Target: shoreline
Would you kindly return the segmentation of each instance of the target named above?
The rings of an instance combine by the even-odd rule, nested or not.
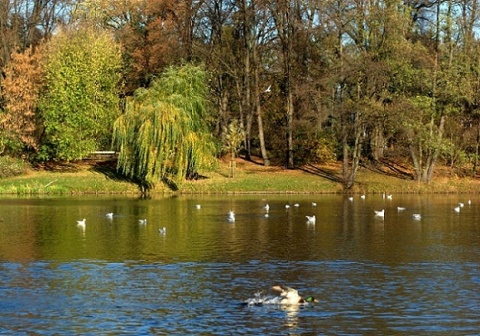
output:
[[[272,166],[266,167],[255,162],[238,159],[234,178],[229,177],[230,171],[229,162],[220,159],[218,168],[210,172],[202,172],[199,179],[184,182],[178,190],[172,190],[159,183],[150,193],[150,195],[192,195],[196,194],[215,195],[260,195],[319,194],[380,194],[385,193],[408,194],[455,194],[480,193],[480,178],[469,176],[460,176],[451,168],[439,167],[436,171],[433,181],[429,183],[421,183],[408,178],[406,174],[395,175],[385,171],[363,167],[359,169],[355,185],[351,190],[344,190],[339,180],[340,165],[336,164],[303,167],[293,170]],[[90,161],[64,165],[52,168],[30,169],[23,175],[0,179],[0,196],[15,195],[123,195],[140,196],[141,192],[136,184],[117,177],[111,163]]]

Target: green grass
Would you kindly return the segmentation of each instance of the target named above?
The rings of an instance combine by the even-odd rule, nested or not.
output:
[[[136,185],[128,182],[111,179],[103,174],[96,172],[68,173],[64,172],[47,172],[44,171],[19,177],[13,177],[0,180],[0,194],[18,194],[22,195],[39,194],[121,194],[139,193]]]
[[[240,193],[344,193],[341,183],[331,181],[340,174],[337,167],[329,167],[331,176],[304,170],[288,170],[277,167],[265,167],[245,162],[237,166],[236,173],[234,178],[229,177],[229,169],[227,163],[221,163],[216,171],[203,173],[200,179],[186,182],[179,186],[178,193],[231,194]],[[112,168],[100,169],[87,165],[81,165],[73,169],[45,170],[29,170],[27,174],[19,176],[12,176],[0,179],[0,194],[16,194],[23,195],[46,194],[64,195],[73,194],[140,194],[139,188],[135,184],[118,178]],[[354,188],[345,192],[353,193],[480,193],[480,180],[470,177],[459,177],[450,173],[444,173],[438,176],[429,184],[421,183],[411,180],[402,179],[362,168],[359,172]],[[158,184],[152,193],[174,193],[162,184]]]
[[[183,185],[181,191],[184,193],[246,193],[250,192],[279,193],[306,193],[329,192],[341,192],[341,185],[310,176],[299,176],[294,178],[280,174],[262,174],[250,174],[244,176],[232,178],[225,177],[221,178],[218,177],[210,180],[202,181],[188,182]]]

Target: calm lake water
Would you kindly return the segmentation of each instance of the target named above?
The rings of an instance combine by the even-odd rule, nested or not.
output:
[[[353,202],[341,195],[286,195],[224,196],[161,197],[147,200],[120,197],[0,198],[0,334],[57,334],[210,335],[428,335],[479,335],[480,329],[480,195],[396,195],[390,200],[378,195],[354,196]],[[270,287],[276,284],[284,284],[298,289],[301,294],[315,296],[319,303],[301,307],[284,307],[277,305],[243,305],[243,301],[256,297],[273,297]],[[306,215],[316,215],[316,224],[307,223]],[[375,216],[374,210],[385,209],[385,218]],[[235,210],[235,222],[228,222],[229,210]],[[466,203],[458,214],[453,208],[460,202]],[[77,219],[86,221],[85,229],[77,225]],[[271,206],[266,218],[264,206],[267,202]],[[423,215],[419,221],[413,218],[414,212]],[[138,219],[147,219],[147,224],[140,224]],[[398,205],[407,209],[398,212]],[[165,226],[165,235],[158,232]],[[105,215],[112,212],[113,219]]]

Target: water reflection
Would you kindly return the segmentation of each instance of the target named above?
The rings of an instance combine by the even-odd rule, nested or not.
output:
[[[433,331],[449,334],[475,334],[480,324],[477,311],[480,300],[480,229],[480,199],[474,198],[457,214],[452,207],[461,200],[461,195],[437,196],[396,195],[390,200],[374,195],[350,200],[345,196],[286,195],[228,197],[204,196],[167,197],[146,200],[118,197],[101,197],[13,199],[0,199],[0,333],[88,334],[109,333],[154,334],[376,334],[420,334]],[[244,307],[240,304],[263,288],[267,294],[273,283],[291,286],[320,300],[318,304],[303,307],[270,305]],[[229,210],[235,211],[235,223],[228,222]],[[385,208],[385,217],[381,219],[373,211]],[[412,217],[412,213],[422,213],[422,219],[416,222]],[[78,227],[77,221],[86,218],[85,228]],[[316,217],[315,224],[307,222],[306,215]],[[405,211],[397,211],[398,206],[406,207]],[[165,226],[165,235],[158,232]],[[267,202],[269,217],[265,216]]]

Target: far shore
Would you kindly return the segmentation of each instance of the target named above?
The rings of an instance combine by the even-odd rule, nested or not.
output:
[[[480,193],[480,178],[456,170],[441,166],[436,169],[433,180],[429,183],[415,182],[407,166],[395,167],[390,166],[360,167],[354,187],[350,190],[344,190],[340,181],[341,173],[341,163],[321,165],[308,165],[294,169],[287,169],[277,166],[265,166],[258,161],[248,161],[238,158],[236,162],[233,178],[229,160],[219,160],[218,168],[213,171],[200,173],[198,179],[185,181],[177,190],[172,190],[162,184],[158,184],[150,194],[336,194],[349,193],[353,194],[396,193]],[[141,195],[140,190],[136,184],[118,177],[115,171],[115,163],[92,160],[32,169],[24,175],[0,179],[0,195],[45,195],[112,194]]]

